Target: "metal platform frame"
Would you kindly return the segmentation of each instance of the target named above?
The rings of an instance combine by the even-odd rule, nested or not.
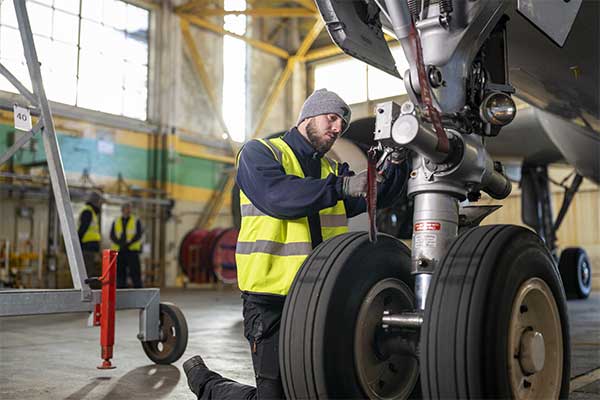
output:
[[[38,122],[32,129],[20,137],[15,142],[0,159],[0,166],[9,159],[35,135],[39,133],[42,137],[46,154],[52,189],[55,199],[74,289],[58,290],[10,290],[0,291],[0,317],[79,312],[92,312],[95,304],[100,302],[101,290],[91,290],[86,281],[87,275],[69,195],[67,183],[50,108],[43,85],[40,67],[35,47],[25,0],[13,0],[25,56],[33,90],[33,94],[9,71],[0,62],[0,71],[40,115]],[[159,312],[160,294],[159,289],[123,289],[117,291],[116,309],[140,309],[140,331],[137,337],[142,341],[159,340]]]

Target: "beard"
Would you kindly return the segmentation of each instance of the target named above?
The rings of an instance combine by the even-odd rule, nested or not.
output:
[[[306,130],[309,141],[316,151],[323,155],[329,151],[335,142],[335,138],[331,139],[323,132],[319,131],[314,120],[312,120],[307,123]]]

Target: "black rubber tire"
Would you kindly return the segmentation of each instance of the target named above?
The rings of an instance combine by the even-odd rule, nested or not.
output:
[[[185,317],[180,309],[173,304],[169,303],[160,303],[160,322],[161,340],[142,342],[142,346],[145,353],[151,360],[157,364],[171,364],[179,359],[184,353],[186,349],[188,340],[188,329]]]
[[[518,290],[524,282],[531,278],[537,277],[544,281],[549,287],[557,305],[563,339],[563,363],[560,398],[567,398],[569,393],[570,357],[570,342],[566,300],[557,269],[547,249],[538,236],[525,228],[507,225],[491,225],[472,229],[455,240],[434,275],[428,292],[420,345],[421,379],[424,398],[471,399],[496,398],[511,398],[510,378],[507,370],[509,364],[507,347],[512,305]]]
[[[366,232],[354,232],[337,236],[319,245],[306,260],[296,276],[286,300],[282,317],[280,335],[280,368],[286,397],[295,399],[366,398],[359,384],[354,365],[354,335],[356,318],[364,297],[373,285],[386,278],[398,278],[410,288],[414,287],[410,270],[410,251],[402,242],[388,235],[379,234],[376,244],[370,243]]]
[[[566,295],[568,299],[583,299],[588,298],[591,291],[591,263],[584,249],[576,247],[577,248],[567,248],[562,251],[559,263],[559,269]],[[584,264],[587,264],[588,270],[590,275],[586,282],[583,278],[583,272]]]

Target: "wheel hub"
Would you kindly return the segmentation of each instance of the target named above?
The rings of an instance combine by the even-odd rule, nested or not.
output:
[[[393,314],[412,310],[414,306],[414,296],[409,288],[401,280],[389,278],[376,283],[367,294],[361,306],[356,323],[354,347],[355,351],[355,368],[361,387],[367,398],[376,399],[407,399],[418,379],[419,367],[415,353],[410,350],[416,348],[408,335],[402,335],[401,331],[382,328],[381,319],[385,312]]]
[[[588,263],[587,262],[583,262],[581,270],[582,277],[582,281],[585,286],[588,286],[590,279],[590,268]]]
[[[509,328],[508,367],[513,398],[520,400],[558,398],[560,393],[563,361],[563,343],[562,328],[556,300],[549,286],[541,278],[531,278],[523,283],[518,290],[513,302],[510,324]]]
[[[545,362],[545,347],[543,335],[539,332],[532,330],[527,330],[522,334],[520,342],[519,362],[524,372],[529,375],[534,374],[542,370]]]

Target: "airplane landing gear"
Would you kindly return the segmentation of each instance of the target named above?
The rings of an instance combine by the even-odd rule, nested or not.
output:
[[[529,399],[566,398],[569,390],[570,350],[566,302],[558,272],[545,245],[533,232],[517,226],[494,225],[472,229],[455,240],[432,277],[423,313],[415,308],[408,250],[400,241],[386,235],[380,235],[376,243],[369,243],[367,233],[351,233],[334,238],[320,245],[302,267],[290,291],[283,314],[280,341],[280,363],[284,387],[289,398],[359,398],[382,399],[433,398],[504,398]]]

